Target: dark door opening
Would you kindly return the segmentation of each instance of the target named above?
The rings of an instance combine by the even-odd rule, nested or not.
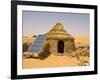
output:
[[[59,42],[58,40],[58,48],[57,52],[60,53],[64,53],[64,43],[61,39]]]

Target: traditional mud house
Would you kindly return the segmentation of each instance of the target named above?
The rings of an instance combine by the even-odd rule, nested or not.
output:
[[[56,23],[56,25],[47,33],[46,34],[47,39],[46,37],[46,43],[49,43],[50,45],[50,49],[51,53],[53,53],[57,54],[55,53],[60,54],[64,54],[75,50],[75,46],[74,39],[70,34],[65,31],[61,23]]]
[[[50,51],[52,54],[59,55],[67,54],[68,53],[75,50],[74,36],[73,38],[69,33],[65,31],[61,23],[56,23],[56,24],[49,32],[44,35],[45,36],[43,41],[42,39],[43,37],[43,35],[42,35],[36,40],[37,42],[36,41],[37,45],[36,47],[40,44],[37,43],[40,43],[41,46],[38,47],[42,47],[37,49],[37,48],[35,48],[34,44],[35,45],[34,43],[33,48],[30,48],[29,51],[30,52],[34,51],[33,52],[36,50],[41,50],[39,52],[43,51],[46,45],[49,44],[50,46]],[[40,41],[39,39],[40,37]],[[40,42],[38,42],[39,40]]]

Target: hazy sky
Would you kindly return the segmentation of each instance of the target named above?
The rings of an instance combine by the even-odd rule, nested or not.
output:
[[[54,26],[57,22],[61,22],[65,30],[70,34],[74,36],[80,35],[84,35],[89,36],[89,27],[90,29],[89,25],[90,27],[89,21],[90,23],[89,17],[90,15],[86,13],[81,14],[79,13],[70,13],[54,12],[44,12],[28,11],[23,11],[23,35],[29,35],[36,34],[36,35],[45,33],[47,32],[54,27]]]

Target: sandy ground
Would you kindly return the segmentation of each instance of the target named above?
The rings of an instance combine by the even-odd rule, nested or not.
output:
[[[47,59],[43,60],[31,58],[25,59],[23,59],[23,66],[24,70],[26,68],[39,68],[52,67],[59,67],[72,66],[80,66],[78,64],[80,61],[76,58],[74,57],[72,58],[65,55],[66,56],[60,56],[50,55]],[[80,57],[81,61],[85,61],[83,60],[88,61],[89,61],[89,57]]]
[[[39,68],[52,67],[60,67],[73,66],[80,66],[78,64],[81,62],[75,57],[70,57],[66,55],[64,56],[60,56],[50,55],[47,59],[43,60],[31,58],[23,59],[23,69],[30,68]],[[86,36],[78,36],[76,37],[75,38],[75,42],[79,42],[84,44],[85,43],[89,43],[89,38]],[[80,60],[83,61],[84,61],[84,60],[89,62],[89,57],[80,57]]]

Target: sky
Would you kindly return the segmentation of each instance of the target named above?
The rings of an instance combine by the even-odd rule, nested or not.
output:
[[[45,12],[41,11],[43,12],[37,11],[23,11],[22,15],[23,29],[23,35],[35,35],[33,34],[37,35],[46,33],[50,31],[50,29],[52,29],[57,22],[63,23],[62,24],[63,26],[65,31],[66,31],[70,34],[74,36],[84,35],[89,36],[90,30],[89,32],[90,28],[89,30],[90,26],[90,22],[89,18],[90,20],[90,15],[87,13],[69,13],[65,12],[67,13],[61,12]]]

